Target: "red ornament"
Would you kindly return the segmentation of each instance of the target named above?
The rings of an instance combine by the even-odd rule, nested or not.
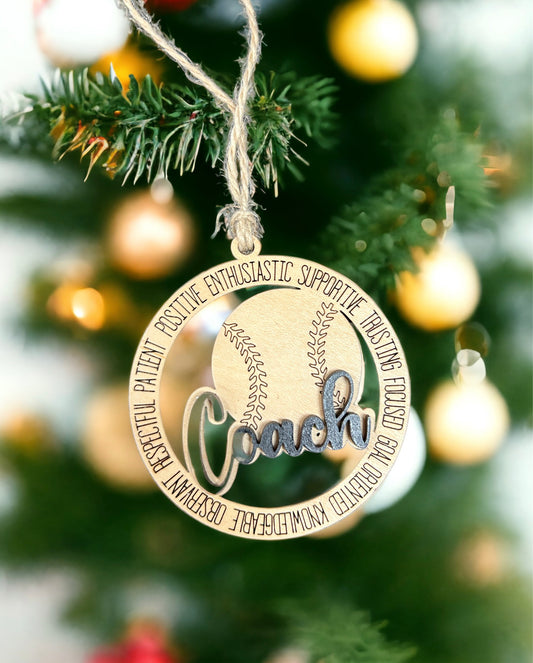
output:
[[[196,0],[145,0],[147,7],[151,10],[165,12],[183,11],[196,2]]]
[[[152,632],[140,632],[132,634],[126,643],[124,648],[123,659],[124,663],[177,663],[176,659],[170,656],[166,650],[163,639],[160,634]]]
[[[140,623],[132,626],[122,643],[116,646],[107,647],[97,651],[89,658],[87,663],[180,663],[180,659],[169,653],[164,630],[155,624]]]
[[[34,14],[38,14],[44,5],[46,4],[47,0],[33,0],[33,10]]]
[[[123,659],[122,660],[121,650],[117,647],[113,648],[107,648],[98,650],[89,658],[87,663],[122,663]]]

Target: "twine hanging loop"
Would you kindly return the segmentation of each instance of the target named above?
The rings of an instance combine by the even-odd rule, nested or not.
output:
[[[147,10],[143,0],[118,0],[135,26],[152,40],[162,52],[179,65],[190,81],[203,87],[210,93],[218,107],[227,115],[229,128],[223,170],[232,202],[221,209],[217,217],[214,235],[223,227],[231,240],[236,238],[240,252],[247,255],[254,250],[254,239],[260,239],[263,235],[263,228],[256,210],[257,206],[253,199],[255,188],[253,180],[253,165],[248,154],[248,126],[251,120],[249,112],[250,101],[255,91],[254,76],[261,52],[261,35],[258,26],[256,13],[251,0],[239,0],[245,14],[247,25],[245,32],[247,47],[247,54],[241,61],[241,75],[235,86],[232,98],[196,63],[169,38],[162,31]]]

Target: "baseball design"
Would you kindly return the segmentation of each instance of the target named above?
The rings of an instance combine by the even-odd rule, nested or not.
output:
[[[297,424],[309,415],[320,415],[322,411],[322,391],[326,378],[335,370],[341,369],[350,373],[355,385],[351,406],[356,406],[361,396],[364,380],[364,365],[361,346],[354,327],[342,313],[339,305],[315,293],[291,288],[276,288],[258,294],[241,303],[226,319],[216,339],[212,356],[213,377],[217,393],[229,414],[239,423],[249,427],[259,435],[266,423],[288,419]],[[346,405],[350,385],[337,382],[334,401],[336,409],[340,410]]]
[[[130,378],[130,415],[134,439],[148,469],[163,493],[185,513],[208,526],[231,535],[257,540],[294,538],[311,534],[354,515],[380,486],[401,449],[409,414],[410,386],[405,357],[396,333],[376,303],[347,277],[317,263],[292,256],[261,256],[258,241],[251,254],[244,255],[232,247],[235,259],[218,265],[195,276],[170,296],[153,317],[137,349]],[[257,478],[271,461],[284,453],[293,460],[304,454],[342,454],[347,446],[354,463],[352,471],[318,493],[308,496],[315,483],[306,481],[304,501],[272,506],[236,501],[227,496],[241,468],[265,458],[250,478]],[[188,322],[199,324],[204,314],[216,337],[211,353],[212,381],[208,375],[188,397],[181,419],[182,457],[173,449],[163,422],[161,385],[171,349],[182,333],[186,339]],[[213,319],[211,305],[241,290],[250,296],[233,310]],[[380,387],[375,409],[361,406],[365,376],[364,359],[371,361],[372,389]],[[323,469],[308,456],[306,471],[314,464],[319,471]]]

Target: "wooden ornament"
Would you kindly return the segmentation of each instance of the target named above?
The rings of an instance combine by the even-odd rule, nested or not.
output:
[[[222,532],[253,539],[285,539],[308,535],[327,527],[354,513],[382,483],[401,447],[408,420],[410,393],[409,377],[403,352],[392,327],[373,301],[346,277],[314,262],[287,256],[259,256],[259,241],[250,255],[241,254],[233,242],[232,249],[236,259],[207,270],[184,285],[161,307],[146,330],[135,357],[130,380],[130,413],[134,436],[144,462],[163,493],[190,516]],[[252,294],[225,319],[215,341],[212,356],[213,386],[199,387],[189,396],[182,422],[183,463],[173,451],[161,421],[159,392],[165,361],[174,342],[199,312],[218,299],[240,290]],[[320,495],[301,503],[272,508],[240,504],[225,497],[240,473],[261,456],[274,460],[284,452],[297,463],[300,454],[340,450],[349,445],[361,452],[359,461],[347,476]],[[373,361],[380,388],[379,404],[375,411],[359,404],[364,385],[365,371],[361,342],[365,343]],[[227,426],[225,460],[221,469],[212,466],[205,438],[206,425]],[[193,461],[199,454],[201,467]]]
[[[364,379],[364,366],[361,348],[352,326],[333,302],[326,303],[318,294],[289,288],[279,288],[260,293],[242,303],[225,321],[214,345],[212,360],[213,374],[216,390],[233,418],[243,424],[252,422],[257,433],[263,429],[265,422],[286,419],[296,422],[302,421],[310,411],[318,413],[328,367],[342,367],[349,372],[357,386],[353,401],[357,404],[361,395]],[[349,387],[341,383],[335,396],[336,407],[346,404]],[[351,347],[351,353],[347,356],[346,347]]]

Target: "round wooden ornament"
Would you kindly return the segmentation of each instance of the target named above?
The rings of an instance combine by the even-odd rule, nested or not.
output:
[[[130,411],[134,436],[144,462],[162,491],[178,506],[195,519],[222,532],[252,539],[284,539],[312,534],[355,512],[380,485],[398,454],[407,428],[410,386],[405,358],[392,327],[372,300],[346,277],[311,261],[285,256],[259,256],[263,231],[254,201],[253,162],[248,153],[249,100],[255,91],[254,76],[261,49],[261,37],[252,0],[239,0],[246,19],[247,54],[241,61],[241,75],[231,96],[159,30],[141,0],[120,0],[134,24],[183,69],[192,82],[204,86],[228,120],[228,133],[224,158],[224,173],[232,201],[217,214],[217,230],[224,228],[232,239],[232,251],[235,259],[207,270],[184,285],[160,308],[147,329],[135,356],[130,382]],[[213,386],[202,386],[191,394],[184,409],[180,457],[170,445],[160,413],[161,379],[166,359],[174,342],[198,313],[221,298],[238,291],[251,295],[223,321],[212,351]],[[240,473],[262,456],[272,462],[284,453],[297,465],[300,455],[339,451],[349,444],[360,457],[351,473],[325,491],[302,502],[273,507],[244,504],[230,499],[232,488]],[[360,406],[365,379],[363,343],[373,364],[380,395],[374,409]],[[223,461],[215,469],[208,439],[212,427],[225,431],[226,445]]]
[[[145,464],[163,493],[187,514],[209,526],[226,533],[250,539],[285,539],[312,534],[351,514],[365,502],[381,484],[397,456],[406,431],[410,398],[409,374],[399,340],[387,319],[368,295],[346,277],[319,264],[296,257],[259,255],[260,245],[256,239],[252,253],[242,254],[235,239],[231,246],[235,259],[203,272],[176,291],[154,316],[137,349],[130,380],[130,413],[135,440]],[[182,420],[182,449],[178,457],[166,435],[159,408],[161,379],[166,359],[174,341],[198,313],[223,295],[241,291],[249,295],[224,321],[213,346],[212,367],[214,386],[201,387],[190,395]],[[273,508],[232,502],[231,490],[240,473],[262,456],[273,460],[285,453],[296,464],[300,455],[340,449],[351,444],[361,456],[351,473],[319,495],[302,502]],[[372,361],[379,386],[379,402],[374,410],[359,406],[365,379],[363,343]],[[226,447],[222,467],[215,468],[206,443],[206,426],[226,426]]]

